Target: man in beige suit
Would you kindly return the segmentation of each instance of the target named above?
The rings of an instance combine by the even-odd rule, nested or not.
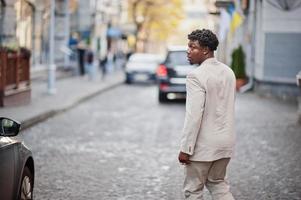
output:
[[[187,90],[186,109],[186,113],[180,151],[178,158],[180,163],[185,164],[185,172],[184,191],[185,199],[194,200],[203,199],[203,189],[205,185],[210,192],[214,200],[232,200],[234,199],[229,190],[229,185],[225,179],[226,173],[226,168],[234,151],[235,135],[234,122],[235,84],[235,77],[233,71],[226,65],[217,61],[214,57],[214,52],[217,48],[219,42],[215,34],[209,30],[203,29],[194,31],[187,36],[189,40],[187,54],[188,59],[191,64],[198,64],[198,67],[188,74],[186,85]]]

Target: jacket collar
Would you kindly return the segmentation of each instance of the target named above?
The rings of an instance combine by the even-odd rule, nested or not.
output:
[[[209,63],[209,65],[212,64],[217,64],[218,62],[216,58],[214,57],[210,58],[207,58],[204,62],[203,60],[203,64],[202,62],[200,66],[208,65]]]

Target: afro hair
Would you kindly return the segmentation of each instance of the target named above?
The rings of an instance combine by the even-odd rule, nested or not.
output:
[[[201,46],[207,46],[211,51],[215,51],[216,50],[219,43],[219,42],[216,35],[210,30],[206,29],[201,29],[203,30],[196,29],[198,30],[193,31],[188,35],[188,39],[194,41],[198,41]]]

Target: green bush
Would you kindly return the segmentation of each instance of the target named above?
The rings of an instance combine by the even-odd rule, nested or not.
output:
[[[232,56],[232,58],[231,67],[236,77],[236,79],[244,79],[246,78],[245,67],[245,54],[241,45],[238,48],[234,49],[231,56]]]

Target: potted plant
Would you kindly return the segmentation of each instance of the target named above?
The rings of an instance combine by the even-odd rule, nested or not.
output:
[[[245,84],[246,84],[247,80],[247,78],[245,70],[245,54],[241,45],[239,45],[239,47],[233,50],[232,55],[231,69],[232,69],[235,75],[236,79],[236,90],[240,90],[238,89]]]

